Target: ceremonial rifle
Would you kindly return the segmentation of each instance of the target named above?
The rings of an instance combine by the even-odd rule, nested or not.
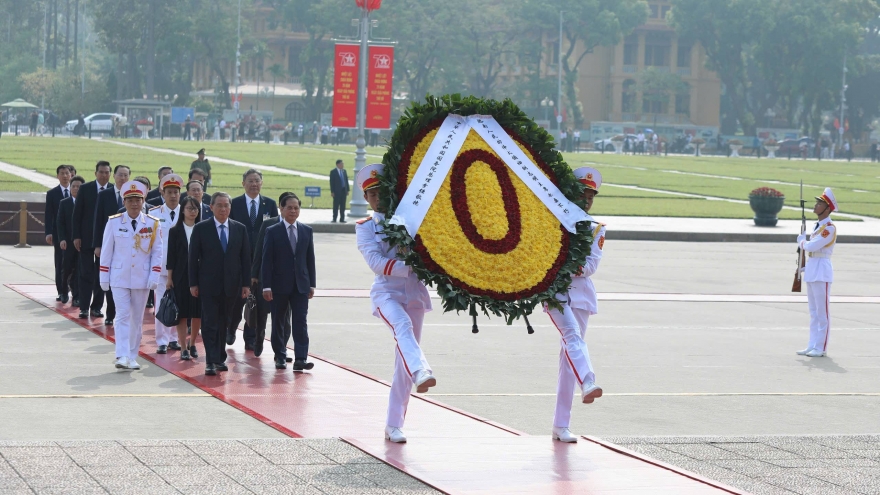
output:
[[[792,292],[802,292],[802,270],[805,266],[805,251],[799,247],[798,252],[797,267],[792,287]],[[803,197],[803,182],[801,179],[800,192],[800,205],[802,209],[802,218],[801,235],[805,234],[806,225],[805,210],[805,201]]]

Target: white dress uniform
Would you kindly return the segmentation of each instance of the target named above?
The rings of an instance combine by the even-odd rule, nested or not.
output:
[[[163,237],[158,219],[139,213],[136,218],[131,218],[127,212],[111,216],[104,230],[100,262],[100,283],[103,289],[112,288],[117,308],[117,314],[114,328],[117,360],[117,368],[139,368],[136,361],[142,336],[142,326],[149,290],[156,286],[163,261]],[[123,186],[123,198],[135,195],[146,196],[146,187],[138,182],[130,181]]]
[[[163,239],[168,239],[169,231],[180,220],[181,210],[179,203],[174,210],[164,204],[153,208],[149,210],[150,215],[159,219]],[[166,346],[171,342],[177,340],[176,328],[163,325],[159,320],[155,318],[155,337],[157,346]],[[155,290],[155,296],[156,306],[153,313],[159,311],[159,304],[166,291],[167,275],[166,263],[163,262],[160,270],[158,286]],[[171,173],[165,176],[160,183],[159,191],[163,191],[167,187],[176,187],[181,190],[183,186],[183,180],[179,175]],[[168,244],[166,241],[163,245],[163,260],[167,259]]]
[[[564,441],[577,441],[567,430],[569,426],[574,392],[576,387],[580,389],[583,402],[588,403],[601,396],[601,389],[595,385],[595,376],[585,338],[589,317],[598,313],[597,297],[594,285],[590,278],[597,270],[602,257],[606,228],[605,224],[597,223],[593,228],[594,239],[591,248],[591,252],[573,278],[568,292],[564,294],[557,294],[556,299],[562,303],[562,310],[554,309],[545,306],[545,310],[561,336],[556,406],[554,417],[554,437]],[[601,175],[595,168],[583,167],[574,171],[576,178],[589,188],[597,191],[601,184]],[[567,431],[558,433],[570,439],[558,438],[557,431],[563,429]]]
[[[799,247],[803,249],[807,256],[802,280],[806,283],[810,317],[810,338],[807,348],[799,354],[815,357],[825,355],[829,341],[830,321],[829,307],[830,287],[833,281],[833,270],[831,259],[837,235],[836,227],[831,221],[830,216],[818,221],[808,240],[806,235],[799,236],[798,241]],[[836,200],[830,188],[826,188],[822,197],[816,198],[823,201],[830,207],[832,212],[837,211],[838,207]]]
[[[403,425],[413,383],[418,384],[421,378],[432,375],[432,371],[419,344],[424,314],[433,308],[428,291],[409,266],[396,258],[397,249],[385,241],[381,223],[385,218],[383,213],[374,213],[372,217],[358,221],[356,225],[356,235],[358,248],[375,276],[371,289],[371,302],[373,314],[390,327],[396,343],[395,358],[395,370],[392,381],[387,416],[387,426],[400,429]],[[359,171],[357,179],[363,191],[379,185],[375,178],[382,164],[373,164]]]

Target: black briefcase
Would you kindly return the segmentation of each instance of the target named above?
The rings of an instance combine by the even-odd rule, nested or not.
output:
[[[166,290],[160,302],[155,311],[155,316],[157,320],[167,327],[173,327],[177,325],[179,321],[178,314],[179,309],[176,303],[175,295],[173,290]]]
[[[257,324],[257,318],[258,314],[256,297],[252,291],[248,296],[245,302],[243,315],[245,323],[251,328],[256,328]]]

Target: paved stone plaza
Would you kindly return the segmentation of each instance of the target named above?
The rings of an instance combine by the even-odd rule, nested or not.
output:
[[[880,381],[880,329],[877,303],[834,303],[834,296],[880,296],[876,245],[841,244],[835,252],[835,282],[832,289],[830,357],[810,359],[793,354],[807,341],[807,302],[734,302],[734,295],[789,295],[795,255],[790,244],[684,243],[609,240],[596,282],[601,294],[628,294],[633,300],[600,300],[600,314],[592,317],[587,339],[604,397],[591,406],[574,407],[572,431],[594,436],[752,493],[880,493]],[[357,450],[327,432],[326,439],[294,440],[143,359],[140,373],[117,373],[111,366],[114,345],[3,286],[0,293],[0,433],[0,493],[147,492],[112,481],[111,458],[127,459],[123,471],[172,493],[207,491],[226,493],[427,493],[431,488]],[[439,381],[432,398],[529,434],[549,437],[555,389],[559,337],[542,314],[532,315],[535,334],[529,336],[521,322],[509,328],[497,319],[479,318],[480,334],[472,335],[468,316],[433,312],[427,315],[423,347]],[[312,352],[387,381],[391,376],[393,349],[388,330],[369,314],[369,300],[357,297],[321,297],[312,300],[309,317]],[[356,249],[352,234],[317,234],[319,289],[367,289],[372,278]],[[48,284],[52,273],[50,248],[17,249],[0,246],[2,283]],[[723,295],[714,302],[675,301],[662,294]],[[284,475],[292,484],[280,487],[265,483],[271,473]],[[169,464],[165,456],[181,456]]]

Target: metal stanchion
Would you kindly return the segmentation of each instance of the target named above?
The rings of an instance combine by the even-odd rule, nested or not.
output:
[[[91,139],[92,137],[92,125],[90,121],[88,129],[88,138]]]
[[[20,203],[19,237],[19,243],[13,247],[17,248],[31,248],[31,246],[27,244],[27,203],[23,199]]]

